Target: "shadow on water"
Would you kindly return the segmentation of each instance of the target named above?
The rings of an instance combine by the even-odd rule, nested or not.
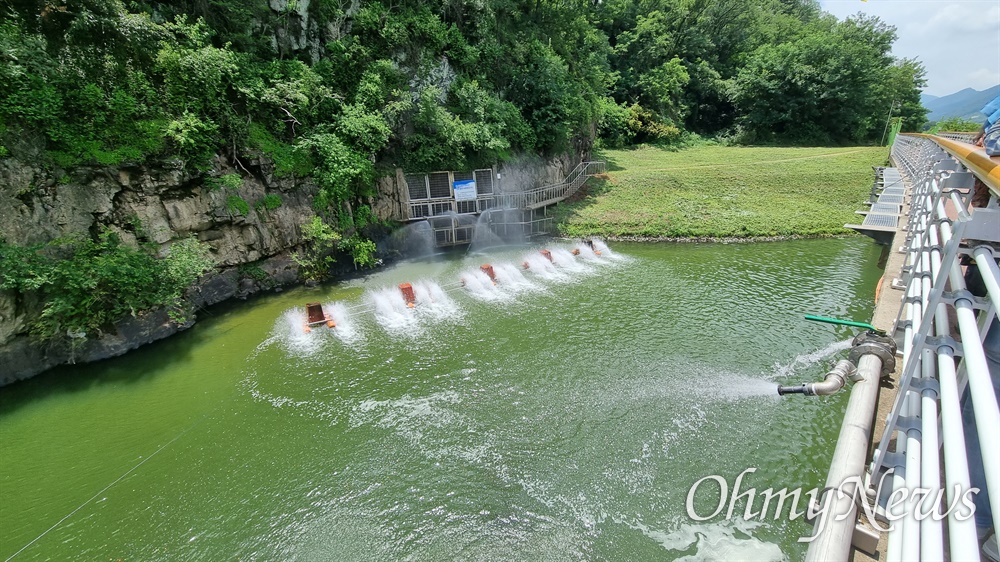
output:
[[[184,332],[143,346],[144,350],[152,352],[163,359],[151,368],[145,354],[136,354],[129,352],[124,355],[93,362],[58,366],[30,378],[0,388],[0,418],[36,401],[45,401],[61,395],[87,392],[103,386],[128,385],[149,382],[168,370],[171,365],[192,361],[192,350],[199,345],[200,332],[205,329],[200,323]]]

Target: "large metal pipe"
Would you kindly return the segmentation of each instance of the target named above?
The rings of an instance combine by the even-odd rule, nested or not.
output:
[[[856,369],[853,363],[848,360],[842,360],[837,362],[833,368],[826,374],[823,381],[810,383],[806,383],[796,386],[778,386],[777,391],[779,395],[793,394],[800,393],[808,396],[819,395],[832,395],[839,391],[845,384],[847,379],[852,377],[856,373]]]
[[[853,386],[836,446],[820,504],[828,509],[828,515],[807,550],[806,561],[848,560],[857,518],[856,494],[865,493],[859,489],[846,489],[841,487],[852,479],[857,483],[863,482],[864,473],[881,375],[886,370],[891,370],[894,362],[895,345],[891,339],[866,333],[855,338],[851,356],[856,358],[858,380]],[[848,492],[848,494],[838,493],[838,489]]]

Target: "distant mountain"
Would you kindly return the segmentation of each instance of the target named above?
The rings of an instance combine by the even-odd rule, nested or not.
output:
[[[979,121],[985,121],[986,116],[979,112],[984,105],[1000,93],[1000,85],[982,91],[978,91],[968,88],[952,94],[939,97],[923,94],[921,96],[921,102],[929,111],[927,118],[932,122],[951,117],[959,117]]]

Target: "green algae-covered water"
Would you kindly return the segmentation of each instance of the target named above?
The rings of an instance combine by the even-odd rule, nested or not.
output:
[[[684,505],[692,483],[708,475],[734,478],[751,467],[742,488],[817,487],[825,479],[847,394],[826,398],[776,397],[774,384],[818,379],[833,360],[844,357],[851,331],[803,321],[803,313],[867,320],[871,313],[879,249],[866,240],[850,238],[733,245],[615,244],[601,255],[572,256],[570,242],[552,242],[554,265],[527,248],[401,264],[343,284],[289,291],[206,311],[193,329],[115,360],[64,368],[0,390],[0,559],[25,560],[798,560],[805,549],[796,539],[810,531],[803,519],[727,520],[724,512],[704,522],[690,518]],[[303,303],[324,301],[339,327],[302,333]],[[718,485],[705,485],[695,497],[698,515],[710,515],[718,501]],[[394,287],[404,281],[415,283],[417,307],[408,310]],[[495,265],[496,287],[477,268],[486,261]]]

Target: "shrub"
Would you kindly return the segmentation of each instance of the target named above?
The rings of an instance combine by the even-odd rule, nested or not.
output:
[[[256,202],[254,206],[257,211],[265,210],[270,211],[277,209],[283,204],[282,198],[277,194],[268,194]]]
[[[350,253],[356,266],[363,267],[374,267],[378,262],[376,255],[377,248],[374,242],[356,233],[342,242],[341,246]]]
[[[238,215],[247,216],[249,213],[249,204],[241,197],[234,195],[227,198],[227,209],[231,215]]]
[[[0,243],[0,288],[38,294],[42,303],[42,312],[30,328],[43,339],[69,334],[98,333],[126,315],[135,315],[162,306],[169,306],[174,319],[179,320],[183,294],[186,288],[213,265],[207,246],[192,238],[179,241],[172,245],[166,258],[159,260],[146,251],[134,249],[122,244],[118,236],[110,231],[103,231],[96,241],[88,239],[58,240],[45,245],[18,247]]]
[[[328,274],[330,266],[334,263],[335,259],[332,254],[341,237],[331,226],[323,222],[320,217],[314,216],[311,221],[302,225],[303,251],[294,253],[290,256],[300,267],[300,272],[303,278],[308,281],[319,281],[325,278]]]

